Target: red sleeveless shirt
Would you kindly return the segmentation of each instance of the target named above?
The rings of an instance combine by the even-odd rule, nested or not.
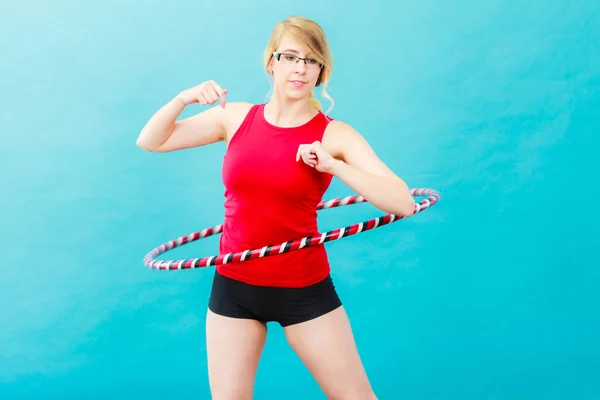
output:
[[[319,234],[316,208],[331,183],[332,175],[320,172],[301,161],[296,161],[296,154],[299,146],[321,140],[326,127],[331,119],[320,112],[308,122],[298,127],[283,128],[272,125],[264,117],[264,103],[252,107],[230,142],[223,160],[222,178],[225,188],[225,219],[219,247],[220,254],[259,248]],[[247,283],[260,286],[291,287],[305,287],[326,278],[330,271],[330,267],[324,244],[282,254],[242,262],[216,266],[218,272],[227,277]]]

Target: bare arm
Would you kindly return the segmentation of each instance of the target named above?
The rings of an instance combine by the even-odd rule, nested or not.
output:
[[[147,151],[154,152],[167,152],[201,146],[224,140],[226,132],[224,127],[225,113],[225,96],[228,91],[221,89],[215,82],[209,81],[181,93],[170,101],[155,113],[146,124],[139,135],[136,142],[137,146]],[[177,119],[186,106],[193,103],[212,104],[219,100],[221,101],[221,107],[215,107],[188,118],[178,121]]]
[[[414,211],[414,200],[406,183],[401,179],[386,165],[380,160],[365,139],[349,125],[338,121],[332,121],[327,127],[322,143],[317,142],[301,146],[297,155],[297,160],[302,158],[304,162],[322,172],[330,173],[342,181],[349,187],[376,207],[388,213],[404,216],[411,216]]]

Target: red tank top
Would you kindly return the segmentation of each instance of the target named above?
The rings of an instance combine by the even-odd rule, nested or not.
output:
[[[283,128],[272,125],[264,117],[264,103],[252,107],[230,142],[223,160],[222,178],[225,188],[225,219],[220,241],[220,254],[259,248],[318,234],[316,207],[331,183],[332,175],[320,172],[295,158],[299,145],[321,140],[326,127],[331,119],[320,112],[308,122],[298,127]],[[295,287],[308,286],[326,278],[330,271],[330,267],[324,244],[282,254],[236,263],[217,266],[218,273],[230,278],[258,286]]]

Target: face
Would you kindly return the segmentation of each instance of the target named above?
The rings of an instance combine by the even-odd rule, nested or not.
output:
[[[313,58],[314,56],[307,48],[290,36],[286,35],[281,40],[275,52],[281,53],[278,61],[274,56],[270,61],[269,68],[271,69],[274,81],[275,90],[281,92],[290,98],[297,99],[307,96],[315,86],[321,71],[321,64]],[[302,58],[307,60],[298,59]]]

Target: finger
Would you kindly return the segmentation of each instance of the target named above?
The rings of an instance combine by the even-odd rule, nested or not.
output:
[[[216,83],[213,81],[210,81],[206,82],[203,88],[203,92],[205,95],[210,104],[214,104],[218,100],[219,96],[215,87]]]
[[[310,148],[306,150],[304,154],[309,158],[317,158],[317,154],[315,150],[311,148]]]
[[[221,96],[221,95],[217,89],[216,87],[212,86],[210,92],[213,97],[215,103],[220,100]],[[221,105],[223,104],[221,99]]]
[[[206,106],[208,102],[202,92],[200,92],[196,98],[198,99],[198,101],[202,106]]]
[[[218,97],[214,89],[211,85],[208,85],[204,87],[202,92],[209,104],[213,104],[217,101]]]
[[[220,97],[221,101],[221,107],[224,108],[225,108],[226,102],[226,96],[228,92],[228,89],[223,89],[223,91]]]
[[[226,100],[226,95],[229,91],[227,89],[223,89],[220,85],[213,81],[211,81],[211,83],[216,93],[220,100],[220,104],[222,108],[225,108]]]
[[[304,163],[307,165],[313,167],[314,167],[318,164],[314,161],[308,160]]]
[[[303,158],[304,163],[311,166],[315,166],[317,163],[316,157],[312,157],[309,155],[304,155]]]
[[[208,91],[210,94],[213,100],[212,104],[217,103],[215,102],[220,99],[221,107],[224,108],[224,91],[217,83],[213,81],[209,81],[208,84],[209,88]]]
[[[304,145],[300,145],[298,148],[296,156],[296,162],[298,162],[299,161],[301,156],[303,152],[304,147],[305,147]]]

